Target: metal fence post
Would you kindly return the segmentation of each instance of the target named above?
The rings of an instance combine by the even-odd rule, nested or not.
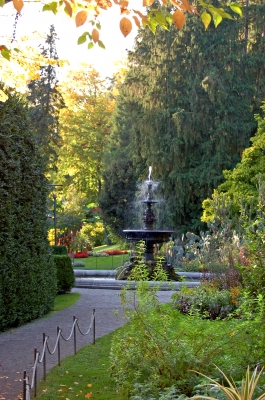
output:
[[[95,344],[95,309],[93,309],[93,344]]]
[[[45,382],[46,380],[46,344],[45,346],[43,360],[43,378]],[[45,333],[43,333],[43,346],[45,343],[45,337],[46,337]]]
[[[26,400],[26,371],[24,371],[23,376],[23,389],[22,400]]]
[[[73,316],[74,328],[74,354],[76,354],[76,327],[75,320],[76,320],[75,316]]]
[[[37,355],[37,350],[35,347],[34,352],[34,365],[36,365],[34,380],[34,397],[38,396],[37,395],[37,365],[36,361]]]
[[[60,339],[59,337],[58,344],[58,366],[60,366]],[[60,329],[57,325],[57,337],[59,335]]]

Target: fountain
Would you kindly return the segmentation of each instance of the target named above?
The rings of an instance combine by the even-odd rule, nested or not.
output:
[[[146,199],[142,200],[141,203],[146,205],[146,208],[143,214],[142,220],[144,225],[143,229],[127,229],[123,230],[125,236],[128,241],[133,242],[137,242],[143,240],[146,246],[145,251],[145,262],[149,265],[155,265],[154,246],[168,241],[174,231],[172,230],[166,230],[154,229],[153,226],[156,220],[156,218],[152,208],[154,204],[158,203],[159,200],[153,199],[153,187],[156,183],[152,180],[152,168],[150,165],[149,170],[148,180],[143,183],[147,186],[147,192]],[[133,260],[122,272],[117,275],[117,279],[124,279],[128,276],[130,271],[133,267]],[[168,273],[169,277],[174,280],[178,280],[178,278],[171,266],[165,263],[164,268]]]

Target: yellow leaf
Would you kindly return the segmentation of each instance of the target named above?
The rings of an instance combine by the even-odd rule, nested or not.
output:
[[[205,11],[201,14],[201,19],[204,25],[205,29],[207,29],[211,21],[211,15]]]
[[[85,10],[78,12],[75,18],[76,25],[77,27],[81,26],[86,22],[87,18],[87,11],[83,11]]]
[[[124,36],[125,37],[131,32],[132,28],[132,24],[130,20],[128,18],[124,17],[120,20],[120,29],[122,33]]]
[[[87,387],[92,387],[92,384],[88,384]]]
[[[135,23],[138,28],[141,26],[139,19],[135,16],[131,17],[134,19]]]
[[[65,7],[67,11],[67,13],[68,13],[71,18],[72,16],[72,8],[69,2],[65,0],[64,1]]]
[[[24,4],[23,0],[13,0],[13,3],[14,7],[19,14],[22,9],[24,5]]]
[[[99,31],[97,29],[93,29],[92,32],[92,38],[95,44],[96,43],[97,43],[99,39]]]
[[[173,21],[178,30],[179,30],[184,26],[186,19],[186,17],[183,11],[179,10],[176,10],[173,15]]]
[[[154,0],[143,0],[143,6],[147,6],[145,7],[151,6],[154,2]]]

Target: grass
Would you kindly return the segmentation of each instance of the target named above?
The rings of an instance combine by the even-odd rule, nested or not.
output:
[[[129,254],[123,254],[125,255],[105,256],[97,256],[99,257],[90,256],[86,258],[76,258],[75,257],[74,262],[82,261],[81,262],[85,263],[85,267],[81,267],[84,269],[93,270],[112,270],[124,264],[129,258]]]
[[[60,367],[55,367],[48,373],[46,382],[40,382],[37,393],[37,399],[49,400],[58,399],[72,400],[77,398],[82,399],[90,398],[100,400],[111,400],[109,399],[125,400],[124,397],[119,397],[109,371],[110,363],[109,357],[111,342],[114,332],[101,338],[97,339],[95,345],[91,344],[79,350],[75,356],[68,357],[62,361]]]
[[[54,306],[52,310],[52,312],[60,311],[66,308],[72,306],[80,297],[81,295],[82,294],[73,292],[74,293],[69,293],[58,295],[56,297],[54,301]]]

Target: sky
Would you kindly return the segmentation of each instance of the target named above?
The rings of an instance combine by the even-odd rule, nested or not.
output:
[[[82,26],[77,28],[74,20],[61,13],[56,15],[49,11],[41,12],[42,6],[40,3],[30,3],[26,2],[17,21],[16,39],[26,35],[34,36],[36,38],[32,42],[33,46],[37,46],[43,41],[37,33],[44,34],[49,32],[50,25],[54,24],[57,35],[59,39],[56,44],[58,55],[61,59],[68,59],[71,65],[67,68],[76,68],[81,61],[92,65],[101,75],[110,77],[116,69],[115,62],[126,56],[126,49],[131,50],[133,47],[134,39],[137,33],[137,27],[133,23],[133,31],[125,38],[120,31],[119,22],[121,18],[119,8],[115,6],[106,11],[102,10],[102,14],[99,19],[101,23],[100,40],[105,44],[106,50],[102,49],[95,45],[93,49],[87,50],[87,44],[77,45],[77,39],[86,31],[91,31],[91,25],[86,23]],[[0,8],[0,43],[5,45],[5,36],[12,37],[15,13],[12,3],[8,3],[2,8]],[[135,5],[135,9],[141,9],[141,0],[131,0]]]

